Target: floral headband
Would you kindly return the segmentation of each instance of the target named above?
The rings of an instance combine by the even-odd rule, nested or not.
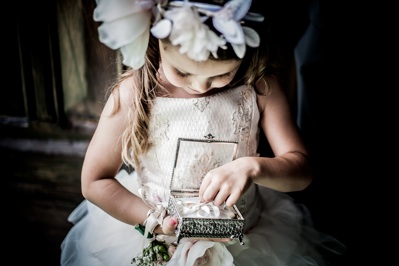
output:
[[[243,20],[262,22],[265,18],[260,14],[248,12],[252,2],[251,0],[231,0],[222,6],[184,0],[177,1],[157,0],[96,0],[97,5],[94,11],[94,20],[102,23],[98,29],[100,41],[112,49],[120,49],[123,57],[123,64],[136,69],[144,66],[145,54],[148,47],[150,33],[159,39],[169,38],[173,45],[179,45],[179,52],[186,55],[191,59],[197,61],[207,60],[210,54],[217,58],[217,52],[218,48],[227,49],[226,43],[230,43],[238,58],[244,58],[247,44],[250,47],[258,47],[260,43],[260,38],[257,32],[251,28],[240,25]],[[203,22],[211,17],[214,28],[220,33],[214,32]],[[151,21],[154,16],[154,21],[151,26]]]

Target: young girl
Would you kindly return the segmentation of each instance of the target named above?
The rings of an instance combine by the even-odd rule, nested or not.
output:
[[[300,208],[284,192],[304,190],[312,182],[307,151],[302,142],[296,125],[291,116],[287,99],[279,85],[267,41],[263,15],[252,12],[250,0],[188,2],[184,1],[98,1],[94,16],[95,20],[104,22],[99,28],[100,40],[113,49],[121,48],[124,64],[131,67],[123,73],[119,82],[113,87],[87,151],[82,170],[82,193],[86,199],[74,211],[68,219],[75,224],[62,243],[61,265],[213,265],[326,265],[323,257],[316,250],[338,242],[319,233],[312,228],[305,208]],[[220,238],[186,238],[176,241],[176,231],[179,221],[167,210],[179,139],[219,141],[238,144],[233,160],[219,165],[215,160],[216,156],[205,149],[202,154],[211,154],[205,158],[194,149],[183,158],[187,162],[186,173],[203,173],[200,183],[189,176],[174,176],[174,182],[184,188],[198,183],[200,201],[224,209],[235,205],[245,220],[243,246],[238,239]],[[261,157],[258,153],[258,141],[262,129],[273,152],[273,157]],[[149,256],[150,245],[157,245],[159,255]],[[119,170],[123,164],[130,166],[134,171]],[[330,239],[329,243],[321,243],[321,239]]]

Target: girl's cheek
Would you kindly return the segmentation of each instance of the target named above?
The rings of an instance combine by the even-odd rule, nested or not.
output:
[[[180,85],[184,83],[182,78],[181,78],[175,74],[170,72],[170,71],[164,69],[163,72],[164,70],[164,75],[167,80],[173,85],[176,86]]]
[[[184,78],[180,78],[175,76],[170,77],[172,78],[168,78],[168,81],[173,85],[177,87],[183,87],[185,85],[185,81]]]
[[[231,78],[224,78],[226,79],[221,79],[217,81],[215,81],[212,83],[212,87],[220,88],[225,86],[229,84],[232,80]]]
[[[174,79],[170,79],[169,82],[173,85],[177,87],[181,87],[181,82],[177,81],[179,80]]]

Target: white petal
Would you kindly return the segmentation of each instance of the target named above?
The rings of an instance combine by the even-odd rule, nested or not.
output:
[[[137,38],[132,42],[122,47],[121,46],[121,51],[123,58],[123,63],[127,66],[131,67],[134,69],[138,69],[143,66],[145,58],[145,54],[148,47],[149,37],[149,30],[148,30],[144,32]]]
[[[121,18],[128,15],[145,10],[150,10],[153,5],[154,7],[154,0],[139,0],[141,1],[133,0],[97,0],[96,3],[97,5],[93,13],[93,17],[95,21],[101,21],[103,22],[110,21]]]
[[[246,44],[250,47],[258,47],[260,43],[260,38],[257,32],[251,28],[247,27],[242,27],[245,37]]]
[[[151,13],[145,12],[141,12],[133,15],[128,16],[109,22],[105,22],[98,28],[99,36],[100,41],[112,49],[117,49],[131,42],[140,36],[143,32],[148,30],[150,23]]]
[[[213,51],[211,52],[214,58],[218,58],[218,55],[216,51]]]
[[[185,32],[185,34],[179,34],[175,32],[171,32],[173,33],[169,36],[169,39],[173,45],[184,45],[184,43],[191,42],[194,37],[194,33],[192,32]]]
[[[216,35],[213,31],[208,31],[208,35],[207,33],[208,38],[208,42],[206,47],[212,52],[217,51],[218,48],[223,46],[226,44],[226,40],[225,39],[221,37]]]
[[[233,15],[232,19],[237,20],[237,21],[242,19],[247,13],[251,5],[252,0],[232,0],[228,2],[227,2],[223,8],[223,9],[218,12],[220,13],[224,13]]]
[[[231,44],[238,58],[239,57],[241,60],[244,57],[246,49],[246,45],[244,44]]]
[[[177,266],[186,265],[190,248],[193,246],[193,241],[188,238],[183,238],[180,242],[175,251],[171,259],[168,263],[168,265],[173,266]]]
[[[168,19],[164,19],[160,21],[155,25],[151,28],[151,33],[156,37],[160,39],[164,39],[164,38],[168,37],[172,29],[172,22]]]
[[[198,241],[194,243],[187,254],[188,258],[187,259],[186,265],[196,265],[195,260],[196,262],[196,259],[203,256],[207,250],[211,248],[215,245],[217,245],[217,243],[212,241]],[[215,256],[217,254],[216,252]]]
[[[228,42],[236,44],[240,44],[245,42],[244,35],[243,31],[239,22],[232,20],[227,21],[225,20],[219,19],[215,16],[213,19],[213,24],[216,29],[223,34],[223,35]]]

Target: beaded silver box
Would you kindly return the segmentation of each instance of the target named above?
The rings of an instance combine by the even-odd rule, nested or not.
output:
[[[170,215],[177,218],[179,223],[176,232],[178,238],[177,242],[186,237],[195,238],[237,238],[243,244],[243,237],[244,219],[236,206],[229,207],[225,206],[217,206],[212,203],[201,203],[198,196],[199,188],[203,178],[207,172],[235,159],[237,148],[237,143],[228,141],[187,139],[179,138],[177,147],[174,167],[171,182],[171,194],[168,204],[168,211]]]

